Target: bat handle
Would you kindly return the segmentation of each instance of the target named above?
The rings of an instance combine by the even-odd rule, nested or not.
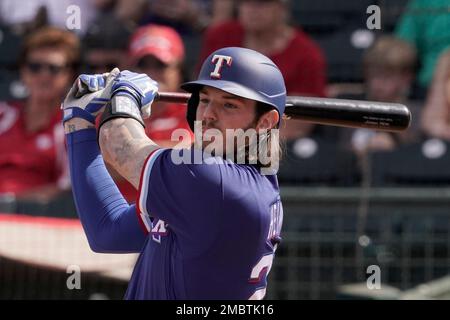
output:
[[[163,102],[174,103],[186,104],[191,95],[190,93],[172,92],[159,92],[155,98],[155,100]]]

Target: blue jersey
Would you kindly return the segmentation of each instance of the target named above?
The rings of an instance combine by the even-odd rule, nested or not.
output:
[[[265,296],[266,277],[271,267],[277,244],[280,240],[280,233],[283,215],[276,175],[261,175],[258,167],[249,165],[240,165],[218,158],[209,158],[207,163],[197,164],[175,164],[172,158],[172,152],[201,152],[193,150],[174,151],[166,149],[159,149],[151,154],[148,158],[142,172],[137,205],[139,219],[148,235],[133,272],[126,295],[126,299],[261,299]]]

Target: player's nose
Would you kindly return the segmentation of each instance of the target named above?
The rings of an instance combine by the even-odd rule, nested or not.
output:
[[[210,102],[202,108],[201,120],[204,121],[213,121],[217,120],[217,107],[211,102]]]

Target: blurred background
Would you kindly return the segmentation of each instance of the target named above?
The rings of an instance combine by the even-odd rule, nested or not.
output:
[[[243,46],[262,52],[275,61],[284,75],[289,95],[347,98],[402,103],[409,107],[413,116],[412,126],[402,134],[316,125],[296,120],[284,120],[280,129],[285,148],[279,174],[284,208],[283,240],[269,276],[268,299],[448,299],[450,293],[450,0],[90,0],[0,0],[0,299],[122,299],[136,256],[96,254],[90,250],[78,219],[72,198],[59,105],[78,73],[104,73],[115,67],[146,73],[159,82],[161,91],[177,91],[180,83],[195,78],[203,59],[222,46]],[[185,118],[185,106],[159,103],[154,106],[146,128],[148,136],[165,146],[174,145],[169,136],[175,128],[188,128]],[[116,173],[109,170],[130,204],[136,200],[135,190]],[[72,289],[67,285],[76,270],[81,270],[81,288]],[[373,284],[373,265],[379,268],[380,289],[367,286],[368,281]]]

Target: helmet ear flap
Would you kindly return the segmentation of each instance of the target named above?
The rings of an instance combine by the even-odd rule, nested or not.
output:
[[[194,131],[194,123],[196,119],[196,113],[199,102],[199,93],[198,91],[193,93],[192,94],[188,101],[187,106],[186,118],[189,125],[193,133]]]

